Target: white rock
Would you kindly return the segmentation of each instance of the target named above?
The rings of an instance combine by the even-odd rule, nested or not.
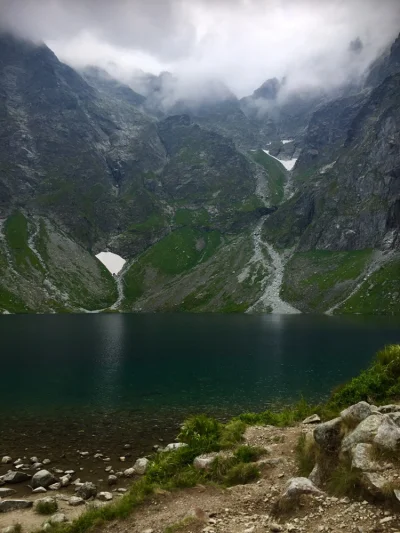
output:
[[[381,469],[380,465],[375,461],[371,459],[373,448],[372,444],[366,443],[359,443],[351,450],[352,460],[352,468],[358,469],[364,471],[375,472]]]
[[[55,483],[51,484],[48,488],[51,490],[55,491],[60,490],[62,486],[60,482]]]
[[[43,465],[47,465],[51,463],[51,460],[47,458],[43,460]]]
[[[34,474],[32,478],[31,483],[32,488],[42,487],[46,488],[53,484],[57,481],[53,474],[46,470],[41,470]]]
[[[218,454],[214,453],[209,453],[211,454],[204,454],[199,456],[195,458],[193,464],[194,468],[198,469],[199,470],[208,470],[214,462]]]
[[[316,414],[314,414],[304,419],[302,423],[305,424],[311,424],[320,423],[321,421],[320,417]]]
[[[13,461],[11,457],[9,456],[4,456],[1,461],[2,464],[11,464]]]
[[[114,498],[113,497],[112,493],[108,492],[100,492],[97,496],[98,500],[108,502],[106,501],[110,501]]]
[[[305,494],[310,494],[321,495],[322,493],[308,478],[302,477],[293,478],[288,481],[286,488],[281,498],[290,500],[297,499],[300,495]]]
[[[135,474],[135,470],[132,466],[131,468],[125,470],[124,472],[124,476],[127,477],[131,477]]]
[[[146,458],[140,458],[136,460],[136,461],[133,468],[135,473],[140,475],[144,475],[146,471],[149,464],[149,460]]]
[[[30,458],[31,463],[36,464],[34,463],[38,463],[40,462],[38,458],[35,456],[34,456]]]
[[[52,515],[48,521],[51,525],[53,525],[62,523],[67,522],[67,517],[62,513],[57,513],[53,515]]]
[[[117,484],[118,479],[117,476],[113,475],[109,475],[108,478],[108,485],[113,485]]]
[[[41,493],[45,493],[47,492],[46,488],[42,487],[38,487],[34,489],[33,488],[32,493],[36,494]]]
[[[84,499],[79,497],[73,496],[68,500],[68,504],[71,506],[77,506],[82,505],[86,502],[85,501]]]
[[[166,452],[179,449],[180,448],[189,446],[187,445],[189,444],[178,442],[174,443],[171,443],[166,446],[163,451]]]

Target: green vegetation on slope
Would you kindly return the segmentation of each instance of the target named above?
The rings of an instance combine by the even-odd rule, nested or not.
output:
[[[5,233],[7,244],[14,261],[16,269],[27,273],[33,269],[43,274],[43,269],[38,258],[28,246],[29,233],[28,226],[28,222],[24,215],[20,211],[16,211],[5,221]]]
[[[220,233],[217,231],[206,231],[189,227],[182,227],[172,232],[153,246],[141,256],[137,262],[133,264],[124,277],[125,287],[125,297],[130,303],[142,295],[146,288],[145,278],[147,269],[152,270],[156,275],[169,277],[178,275],[187,271],[210,258],[213,255],[220,244]],[[153,278],[150,282],[154,282]]]
[[[294,254],[286,267],[283,282],[281,294],[284,300],[305,311],[314,311],[321,312],[325,311],[344,298],[350,292],[356,281],[362,274],[371,258],[372,250],[365,250],[345,252],[336,252],[324,250],[314,250]]]
[[[285,167],[275,159],[267,154],[262,150],[258,150],[249,152],[250,157],[257,163],[264,167],[268,174],[268,186],[270,194],[271,205],[278,205],[283,201],[285,180],[287,173]]]
[[[339,313],[346,313],[379,314],[383,315],[400,314],[400,259],[395,259],[383,265],[362,284],[359,290],[344,303],[337,311]]]
[[[204,208],[195,210],[193,209],[187,209],[181,208],[176,211],[175,218],[175,223],[180,226],[204,227],[208,225],[210,220],[209,214]]]

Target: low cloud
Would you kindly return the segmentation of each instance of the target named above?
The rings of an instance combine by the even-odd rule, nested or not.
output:
[[[400,2],[395,0],[148,0],[19,0],[0,0],[0,23],[2,27],[24,37],[45,41],[61,59],[75,66],[93,64],[112,71],[122,79],[130,79],[135,70],[140,69],[157,74],[164,70],[173,71],[195,98],[199,80],[218,78],[239,96],[250,94],[268,78],[287,78],[287,90],[297,90],[309,87],[334,87],[346,80],[358,77],[373,60],[400,32]]]

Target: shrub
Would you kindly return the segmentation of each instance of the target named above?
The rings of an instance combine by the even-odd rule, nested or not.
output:
[[[203,415],[197,415],[189,418],[185,421],[178,438],[182,442],[187,443],[192,449],[196,449],[202,453],[206,453],[212,451],[217,451],[219,448],[219,441],[221,434],[222,426],[216,419]]]
[[[257,461],[261,456],[266,454],[266,450],[263,448],[244,445],[237,448],[234,453],[234,457],[239,461],[243,463],[249,463]]]
[[[225,475],[226,484],[229,485],[246,484],[256,480],[260,477],[260,472],[255,464],[240,463],[228,469],[226,476]]]
[[[58,505],[56,501],[52,500],[53,501],[38,501],[35,507],[35,511],[39,514],[44,515],[50,515],[55,513],[58,509]]]

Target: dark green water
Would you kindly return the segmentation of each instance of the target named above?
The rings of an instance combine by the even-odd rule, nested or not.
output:
[[[204,411],[224,417],[248,410],[262,410],[274,403],[289,403],[303,395],[307,399],[315,401],[326,397],[331,388],[355,375],[369,363],[375,351],[390,342],[400,342],[400,324],[398,319],[380,318],[344,318],[297,315],[293,316],[201,315],[110,315],[0,316],[0,331],[1,345],[0,430],[6,426],[9,439],[15,439],[23,424],[24,434],[32,440],[71,438],[78,433],[87,443],[107,437],[120,441],[134,432],[139,440],[152,433],[151,439],[176,432],[176,425],[189,413]]]

